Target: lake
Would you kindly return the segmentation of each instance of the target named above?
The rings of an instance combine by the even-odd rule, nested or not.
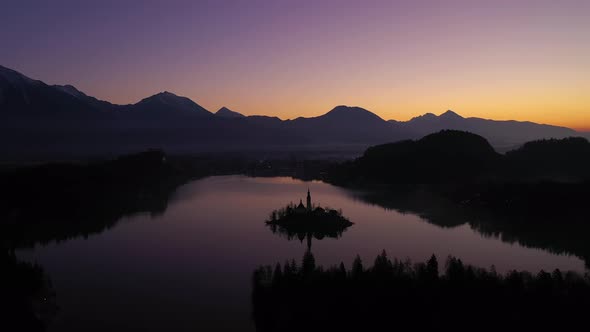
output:
[[[503,242],[500,236],[483,236],[466,223],[455,227],[439,227],[414,214],[400,212],[364,202],[356,192],[315,181],[307,182],[284,177],[256,178],[241,176],[218,176],[195,181],[178,188],[164,212],[159,215],[142,214],[124,217],[112,228],[101,233],[16,252],[20,259],[39,262],[53,283],[60,309],[51,327],[51,331],[160,330],[192,331],[200,328],[210,330],[255,330],[251,315],[251,287],[252,273],[256,267],[294,259],[299,263],[307,247],[306,241],[292,240],[271,232],[264,222],[273,210],[305,199],[309,187],[313,203],[338,209],[353,223],[339,238],[313,239],[311,249],[318,264],[327,266],[344,262],[348,269],[357,253],[369,265],[383,249],[392,257],[424,262],[434,253],[443,264],[448,255],[453,255],[470,264],[488,268],[493,264],[499,273],[515,269],[536,272],[542,269],[552,272],[555,268],[585,272],[584,261],[575,256],[554,254],[540,249],[528,248],[516,243]]]

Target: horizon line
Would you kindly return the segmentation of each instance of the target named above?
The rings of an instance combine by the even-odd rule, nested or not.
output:
[[[277,115],[253,114],[243,113],[232,108],[224,105],[213,111],[203,106],[189,96],[182,95],[166,90],[160,91],[140,99],[138,101],[129,103],[119,103],[97,97],[93,94],[88,94],[80,89],[76,86],[70,83],[60,84],[50,84],[40,79],[30,77],[17,70],[1,65],[0,66],[32,80],[39,81],[49,86],[71,86],[89,97],[95,98],[100,101],[104,101],[116,106],[123,106],[134,105],[148,98],[161,94],[167,93],[182,98],[186,98],[213,115],[223,108],[243,115],[247,117],[252,116],[274,117],[284,121],[294,120],[300,118],[313,118],[322,116],[328,113],[338,107],[360,108],[369,112],[377,116],[384,121],[388,121],[407,122],[423,115],[432,114],[438,117],[450,111],[465,119],[480,119],[492,121],[511,121],[523,123],[532,123],[540,125],[546,125],[570,129],[580,133],[590,134],[590,127],[583,127],[560,125],[543,122],[537,122],[530,120],[516,120],[511,118],[505,119],[471,116],[464,116],[450,108],[438,114],[432,112],[418,113],[407,120],[400,120],[392,118],[387,119],[376,113],[364,107],[356,105],[352,106],[343,104],[336,105],[326,112],[311,116],[299,116],[291,118],[283,118]]]

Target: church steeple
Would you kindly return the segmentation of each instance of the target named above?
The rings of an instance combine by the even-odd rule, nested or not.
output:
[[[311,199],[311,197],[310,192],[308,187],[307,198],[307,210],[310,211],[312,210]]]

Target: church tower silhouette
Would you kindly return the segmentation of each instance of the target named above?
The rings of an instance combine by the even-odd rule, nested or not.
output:
[[[312,210],[311,199],[311,197],[310,192],[308,187],[307,198],[307,210],[310,211]]]

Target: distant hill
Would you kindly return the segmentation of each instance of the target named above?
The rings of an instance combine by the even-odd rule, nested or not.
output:
[[[399,124],[403,127],[416,134],[422,136],[427,134],[445,129],[451,129],[467,131],[483,136],[491,142],[494,146],[503,148],[512,147],[523,143],[527,141],[544,138],[563,138],[571,136],[577,136],[580,134],[569,128],[540,124],[529,122],[489,120],[475,117],[465,118],[450,110],[438,116],[428,113],[414,118],[406,122],[391,121]]]
[[[172,93],[165,91],[141,100],[140,102],[130,106],[131,110],[142,112],[151,112],[171,116],[170,112],[176,112],[185,116],[191,116],[204,117],[213,116],[210,112],[190,99],[185,97],[178,96]]]
[[[72,85],[49,85],[27,77],[13,70],[0,66],[0,159],[9,160],[19,157],[41,159],[62,156],[129,153],[150,148],[164,149],[170,152],[192,152],[238,150],[269,150],[280,151],[312,149],[334,150],[345,149],[360,153],[369,146],[407,139],[415,139],[442,129],[457,129],[473,132],[486,138],[496,147],[515,147],[531,139],[558,138],[577,135],[572,129],[524,122],[487,120],[474,118],[464,118],[450,111],[439,116],[428,114],[406,122],[386,121],[368,110],[358,107],[338,106],[321,116],[288,120],[265,116],[246,116],[223,107],[214,114],[188,98],[165,91],[146,98],[134,104],[118,105],[89,96]]]
[[[342,166],[340,171],[346,174],[337,174],[337,181],[359,181],[363,183],[430,183],[462,181],[484,176],[496,167],[501,157],[483,137],[471,133],[452,130],[445,130],[428,135],[419,140],[409,140],[374,146],[367,149],[363,155],[350,164]]]
[[[389,123],[370,111],[359,107],[338,106],[325,114],[317,117],[305,118],[301,117],[290,121],[285,121],[287,126],[300,133],[304,133],[309,137],[319,142],[330,143],[334,144],[339,143],[341,144],[346,143],[351,144],[358,143],[371,144],[395,141],[402,139],[411,134],[395,125]]]
[[[201,122],[213,118],[213,114],[187,97],[178,96],[172,93],[165,91],[141,100],[135,104],[124,106],[118,110],[114,109],[117,119],[112,121],[124,123],[124,128],[149,128],[155,130],[170,128],[193,128]]]
[[[504,155],[498,154],[485,138],[472,133],[453,130],[443,130],[438,133],[430,134],[418,140],[407,140],[394,143],[378,145],[368,148],[362,156],[353,161],[335,167],[330,171],[329,181],[344,185],[399,184],[471,183],[533,182],[543,181],[566,182],[581,182],[590,180],[590,142],[582,137],[542,140],[527,142],[522,147],[508,152]]]

